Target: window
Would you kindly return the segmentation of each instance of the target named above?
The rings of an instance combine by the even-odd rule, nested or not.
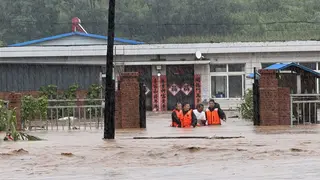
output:
[[[227,76],[211,76],[211,97],[214,98],[226,98],[227,91]]]
[[[317,70],[316,65],[316,63],[311,63],[307,62],[305,63],[298,63],[303,66],[304,66],[313,70]]]
[[[216,64],[210,65],[211,77],[211,97],[214,98],[242,98],[244,94],[245,85],[244,81],[245,73],[245,64],[242,64],[239,63],[235,64],[222,64],[224,65],[219,64],[215,65]]]
[[[245,71],[245,64],[229,64],[228,67],[228,72],[241,72]]]
[[[243,87],[242,89],[243,83],[243,76],[239,75],[235,76],[231,76],[230,74],[229,79],[229,97],[232,98],[241,98],[243,93]]]
[[[227,68],[227,65],[225,64],[213,64],[215,65],[210,65],[210,72],[226,72],[227,70],[226,66]]]

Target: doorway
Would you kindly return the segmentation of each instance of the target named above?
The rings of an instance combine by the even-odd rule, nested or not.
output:
[[[167,93],[168,101],[168,110],[172,110],[177,102],[186,103],[184,102],[190,103],[191,107],[194,108],[194,65],[172,65],[166,67],[167,81],[167,88],[168,95]]]

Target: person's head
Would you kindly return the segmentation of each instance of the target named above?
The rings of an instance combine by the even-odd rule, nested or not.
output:
[[[197,107],[198,112],[202,112],[204,108],[204,105],[202,104],[198,104]]]
[[[178,110],[182,110],[182,104],[179,102],[177,103],[175,108]]]
[[[212,99],[210,99],[209,102],[209,107],[213,108],[215,104],[215,101]]]
[[[185,111],[189,111],[190,109],[190,104],[188,103],[184,103],[183,106],[183,110]]]

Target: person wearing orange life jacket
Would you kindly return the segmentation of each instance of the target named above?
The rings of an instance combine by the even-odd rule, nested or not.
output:
[[[197,119],[191,108],[190,110],[190,105],[189,103],[185,103],[183,104],[182,117],[180,118],[181,124],[181,128],[196,127],[197,125]]]
[[[209,102],[209,106],[207,110],[206,109],[206,114],[207,124],[210,125],[221,125],[221,119],[225,121],[226,121],[226,116],[222,109],[221,109],[219,104],[217,103],[212,99]]]
[[[181,122],[180,120],[182,116],[182,104],[178,102],[176,105],[175,109],[173,110],[172,115],[171,114],[172,120],[171,127],[177,127],[181,126]]]

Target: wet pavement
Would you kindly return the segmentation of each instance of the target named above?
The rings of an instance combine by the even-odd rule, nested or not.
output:
[[[192,129],[169,128],[169,114],[153,115],[148,116],[147,130],[117,130],[116,140],[102,141],[103,132],[99,130],[50,131],[46,132],[37,131],[30,134],[46,139],[46,141],[32,142],[6,142],[0,141],[0,171],[1,179],[28,179],[32,180],[49,179],[63,180],[72,179],[82,180],[93,179],[98,180],[112,179],[123,180],[127,179],[136,180],[148,179],[157,180],[180,179],[191,180],[195,179],[208,180],[216,179],[237,180],[249,179],[253,180],[280,179],[319,179],[320,173],[320,127],[316,125],[312,126],[288,127],[284,126],[278,127],[253,127],[252,123],[237,119],[230,119],[221,126],[213,127],[204,127]],[[132,138],[136,136],[244,136],[244,139],[172,139],[168,140],[148,139],[137,140]],[[11,152],[22,148],[29,152]],[[61,153],[72,153],[72,155],[61,155]]]

